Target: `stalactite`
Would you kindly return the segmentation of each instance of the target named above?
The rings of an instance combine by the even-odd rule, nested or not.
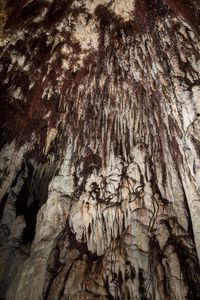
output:
[[[22,0],[16,5],[15,1],[5,0],[0,7],[0,198],[0,298],[8,300],[39,299],[149,299],[200,299],[200,271],[199,266],[200,244],[199,221],[200,208],[199,201],[199,174],[200,56],[199,23],[200,7],[198,1],[166,0],[141,1],[57,0]]]

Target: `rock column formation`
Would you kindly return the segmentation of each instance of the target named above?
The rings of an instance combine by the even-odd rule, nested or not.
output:
[[[200,250],[200,2],[196,0],[27,0],[14,1],[8,0],[0,4],[0,215],[0,299],[13,300],[83,300],[87,299],[142,300],[200,300],[200,270],[199,266]]]

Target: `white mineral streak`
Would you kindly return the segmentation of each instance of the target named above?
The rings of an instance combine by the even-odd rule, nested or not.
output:
[[[108,9],[115,14],[120,17],[125,21],[128,21],[132,15],[134,11],[134,8],[135,0],[123,0],[125,1],[117,0],[112,1],[110,0],[85,0],[87,1],[83,1],[89,13],[93,14],[94,13],[96,8],[100,5],[110,8]],[[76,6],[80,5],[80,1],[75,1],[74,6]]]
[[[97,22],[92,17],[88,22],[87,14],[80,14],[75,24],[74,33],[74,37],[80,44],[83,50],[97,49],[99,36],[98,31]],[[100,5],[104,5],[109,8],[111,12],[122,18],[124,21],[128,21],[133,14],[134,8],[134,0],[128,0],[124,1],[118,0],[112,1],[108,0],[100,1],[98,0],[90,1],[86,0],[88,1],[84,1],[85,6],[91,15],[94,14],[96,8]],[[76,1],[73,3],[73,7],[77,7],[81,6],[81,1]]]
[[[45,147],[44,152],[46,155],[48,152],[51,144],[55,139],[56,137],[58,132],[57,128],[48,128],[47,134]]]
[[[76,21],[74,33],[74,38],[80,43],[81,47],[83,50],[87,50],[92,49],[92,48],[97,49],[98,45],[98,37],[99,37],[97,25],[94,21],[94,20],[87,21],[87,15],[81,14],[83,15],[80,15],[77,21]]]
[[[135,0],[127,0],[123,1],[119,0],[114,0],[116,1],[112,1],[110,8],[116,15],[122,17],[123,20],[125,21],[129,21],[134,11],[134,4]]]

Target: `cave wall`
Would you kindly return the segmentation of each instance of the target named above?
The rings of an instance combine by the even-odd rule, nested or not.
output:
[[[198,1],[170,0],[112,0],[48,0],[16,1],[6,0],[0,6],[0,201],[0,298],[8,300],[67,299],[130,299],[167,300],[200,299],[200,271],[199,266],[200,246],[200,80],[200,6]]]

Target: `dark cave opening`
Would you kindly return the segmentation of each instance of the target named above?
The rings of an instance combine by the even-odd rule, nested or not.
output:
[[[35,233],[35,229],[37,217],[37,214],[39,209],[39,205],[37,199],[36,201],[34,200],[32,204],[27,208],[25,209],[24,213],[25,223],[26,221],[26,226],[23,233],[22,239],[22,243],[26,243],[25,244],[33,241]]]
[[[24,174],[26,169],[27,169],[27,177],[25,174],[24,183],[19,193],[15,204],[17,217],[19,215],[23,215],[26,223],[26,226],[24,230],[22,238],[22,242],[26,244],[33,241],[35,232],[36,219],[39,208],[39,204],[36,195],[35,191],[31,191],[31,184],[34,177],[34,169],[33,165],[29,162],[28,162],[22,166],[22,172],[24,172]],[[32,199],[32,203],[28,206],[28,200],[31,195]]]

